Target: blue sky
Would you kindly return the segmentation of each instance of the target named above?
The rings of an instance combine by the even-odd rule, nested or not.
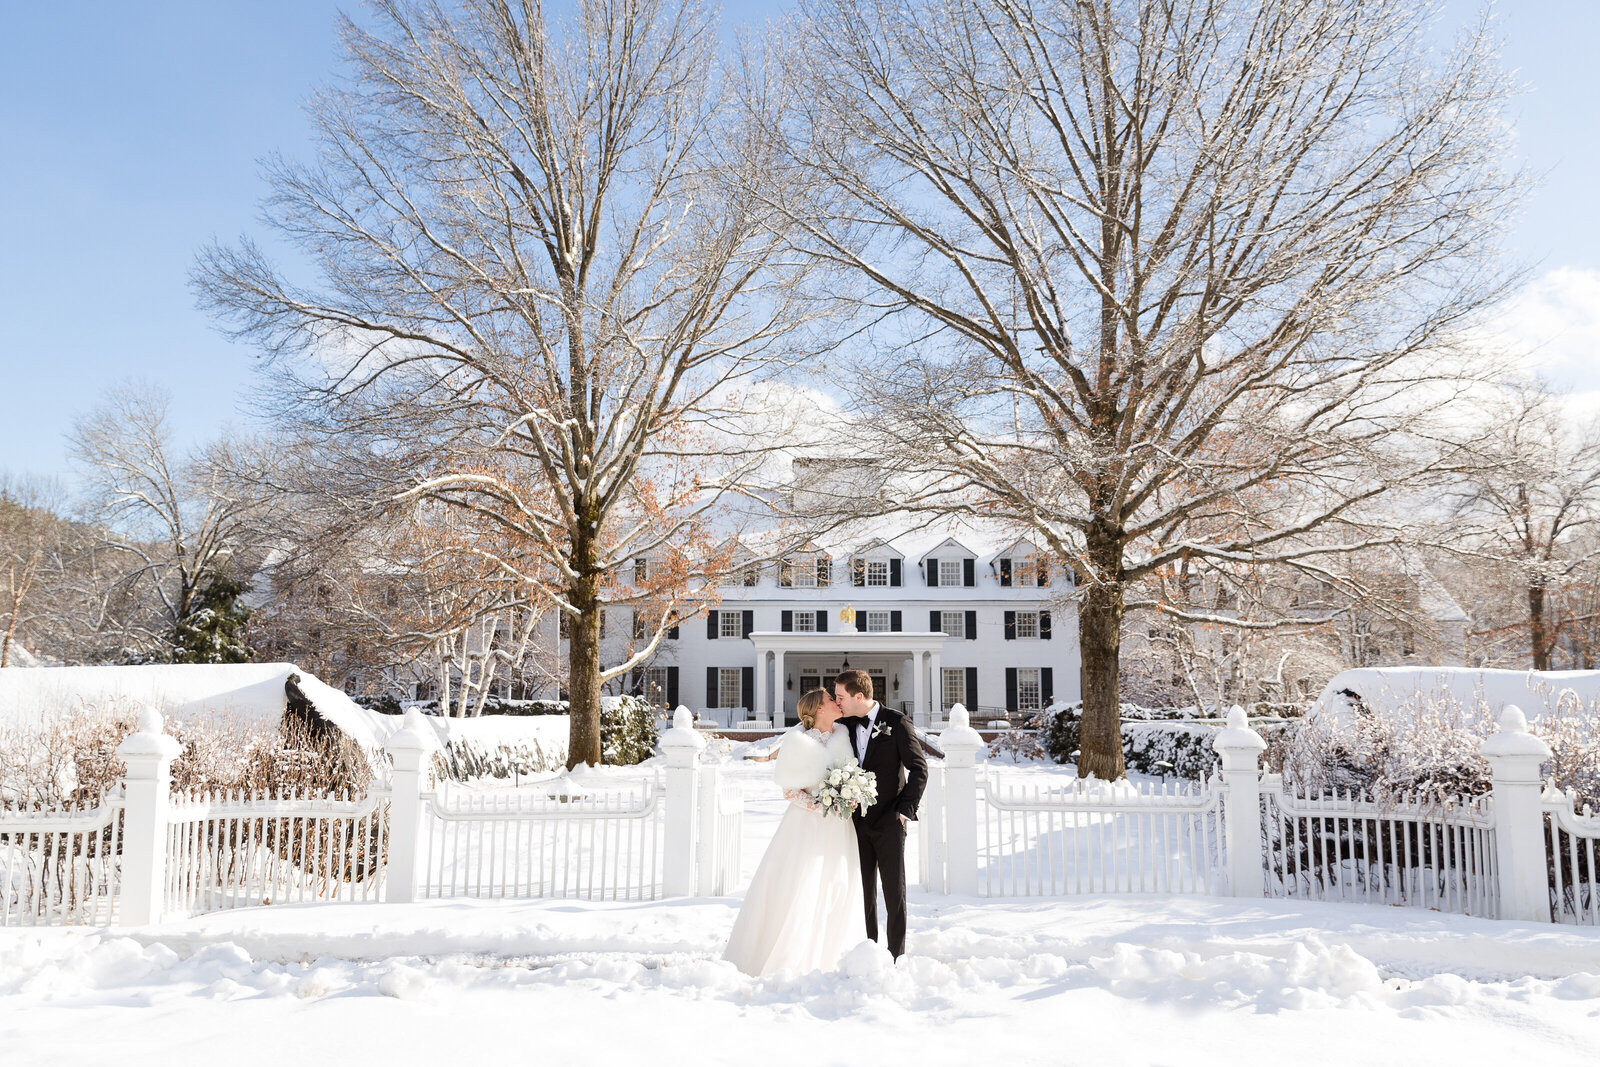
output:
[[[10,3],[0,9],[0,316],[7,342],[0,358],[0,471],[67,476],[63,434],[109,384],[137,376],[171,390],[180,442],[195,443],[247,418],[240,406],[251,380],[252,352],[228,343],[195,308],[186,281],[195,250],[214,236],[227,239],[256,230],[256,204],[264,192],[255,161],[272,150],[301,155],[310,149],[299,103],[334,71],[333,13],[349,4],[308,0],[251,3],[104,0],[66,4]],[[1600,223],[1594,188],[1600,165],[1600,70],[1592,49],[1600,34],[1600,4],[1590,0],[1507,0],[1497,14],[1506,63],[1529,88],[1513,107],[1521,159],[1544,178],[1512,231],[1511,252],[1534,269],[1528,289],[1505,311],[1505,334],[1529,348],[1531,365],[1600,399]],[[782,5],[748,1],[725,4],[726,21],[746,21]],[[1472,23],[1479,4],[1446,0],[1446,26]]]

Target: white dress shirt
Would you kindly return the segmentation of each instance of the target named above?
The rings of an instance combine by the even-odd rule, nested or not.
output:
[[[866,716],[867,720],[865,724],[856,727],[856,735],[858,759],[864,759],[866,749],[880,706],[875,700]]]

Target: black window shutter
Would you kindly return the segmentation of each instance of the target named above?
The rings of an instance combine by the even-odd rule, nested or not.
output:
[[[858,587],[863,587],[865,584],[865,561],[858,557],[851,560],[852,576],[852,585]]]
[[[890,613],[890,632],[902,632],[903,628],[903,612],[899,610],[892,610]]]
[[[1041,558],[1038,560],[1036,581],[1038,586],[1045,587],[1049,585],[1050,573],[1049,562],[1045,559]]]
[[[1008,667],[1006,671],[1006,711],[1018,711],[1019,698],[1018,691],[1018,668]]]
[[[1041,691],[1042,707],[1049,707],[1053,702],[1053,668],[1046,667],[1041,669]]]
[[[627,679],[627,690],[628,694],[636,697],[643,695],[643,671],[638,668],[629,672]]]
[[[645,635],[645,621],[643,616],[643,612],[638,609],[634,609],[633,613],[632,634],[633,640],[638,641],[644,639]]]
[[[817,558],[816,562],[817,580],[818,587],[825,587],[829,585],[831,581],[831,559],[825,556]]]
[[[942,620],[941,613],[937,610],[931,610],[929,628],[930,632],[941,632],[942,628]]]
[[[679,674],[680,668],[676,666],[670,666],[666,668],[667,673],[666,686],[666,702],[669,708],[675,709],[680,704],[679,693]]]
[[[779,572],[778,583],[780,587],[787,588],[792,587],[793,583],[793,566],[789,559],[783,559],[779,561]]]
[[[707,636],[708,640],[718,639],[719,635],[719,612],[715,610],[708,611],[707,618],[708,629],[707,630]]]
[[[1009,558],[1004,558],[1000,560],[1000,582],[1001,586],[1011,586],[1012,582],[1011,572],[1012,562]]]
[[[966,639],[971,640],[977,640],[977,614],[976,610],[969,610],[965,612],[965,623]]]
[[[706,670],[707,686],[706,705],[710,710],[718,707],[718,695],[719,685],[718,668],[709,666]]]
[[[1041,639],[1046,640],[1052,639],[1052,624],[1050,611],[1041,611],[1039,617],[1039,634]]]
[[[819,609],[816,613],[816,622],[815,626],[816,632],[823,633],[828,632],[827,628],[828,624],[828,612]]]
[[[742,612],[742,636],[748,638],[753,631],[753,610],[746,610]]]
[[[967,667],[966,672],[966,682],[965,705],[969,711],[976,711],[978,702],[977,667]]]
[[[780,626],[781,632],[793,632],[793,610],[783,610],[781,613],[781,619]]]
[[[864,632],[867,630],[867,613],[864,611],[857,611],[855,617],[855,627],[857,631]]]
[[[968,558],[963,560],[963,583],[965,587],[975,587],[976,583],[975,563],[975,559]]]
[[[891,587],[900,587],[902,584],[902,560],[892,557],[889,561],[889,568],[890,572],[889,583]]]
[[[927,577],[927,586],[936,588],[939,584],[939,561],[935,558],[928,558],[925,562]]]
[[[747,712],[753,713],[754,708],[755,682],[755,668],[751,666],[742,667],[741,688],[742,703]]]
[[[669,630],[667,635],[668,639],[675,640],[679,639],[679,626],[675,624]]]
[[[1016,612],[1013,610],[1007,610],[1004,614],[1004,639],[1009,641],[1017,639],[1016,624]]]

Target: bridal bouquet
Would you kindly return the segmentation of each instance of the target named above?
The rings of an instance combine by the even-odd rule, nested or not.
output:
[[[853,763],[830,770],[813,792],[822,813],[848,819],[859,809],[869,807],[877,798],[875,774],[863,770],[859,765]]]

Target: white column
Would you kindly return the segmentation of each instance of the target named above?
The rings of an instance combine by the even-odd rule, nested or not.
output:
[[[697,792],[697,760],[705,741],[694,728],[692,719],[686,709],[679,709],[674,716],[674,726],[662,734],[659,741],[665,760],[665,862],[663,890],[666,896],[690,896],[694,893]]]
[[[785,708],[785,651],[781,648],[774,650],[774,673],[773,677],[774,709],[772,724],[775,728],[782,728],[784,724]]]
[[[944,693],[943,694],[942,660],[941,653],[936,649],[929,652],[930,675],[930,708],[928,721],[930,725],[939,721],[942,714]]]
[[[914,724],[921,725],[921,706],[919,700],[920,689],[918,685],[918,679],[920,663],[920,652],[913,651],[904,666],[903,673],[905,677],[905,683],[908,688],[908,701],[911,712],[911,719]]]
[[[118,913],[119,926],[142,926],[162,921],[170,784],[170,765],[182,748],[175,739],[165,734],[162,715],[149,706],[139,713],[138,730],[123,740],[116,753],[125,761],[124,789],[125,803],[122,843],[121,898]]]
[[[393,761],[390,807],[390,836],[385,880],[384,899],[390,903],[410,903],[416,901],[422,822],[422,783],[425,765],[433,748],[420,709],[412,708],[405,713],[402,729],[386,740],[385,749]]]
[[[1551,919],[1543,810],[1541,764],[1552,755],[1548,745],[1530,733],[1524,713],[1516,705],[1507,705],[1500,715],[1499,732],[1484,741],[1479,750],[1491,765],[1496,848],[1500,886],[1499,918],[1550,923]]]
[[[759,720],[766,715],[769,704],[768,673],[768,652],[764,649],[759,649],[757,655],[757,660],[755,668],[755,675],[756,681],[754,695],[754,707],[746,710],[752,717]]]
[[[978,804],[976,774],[976,753],[985,746],[981,736],[970,727],[966,709],[958,703],[951,710],[949,727],[939,734],[939,743],[945,754],[944,785],[941,794],[945,810],[947,876],[945,882],[948,892],[968,896],[977,895],[977,842]]]
[[[1212,742],[1221,759],[1225,789],[1224,828],[1228,870],[1228,890],[1231,896],[1260,898],[1265,894],[1262,856],[1259,761],[1266,744],[1259,734],[1249,728],[1242,705],[1234,705],[1229,713],[1227,725]]]

